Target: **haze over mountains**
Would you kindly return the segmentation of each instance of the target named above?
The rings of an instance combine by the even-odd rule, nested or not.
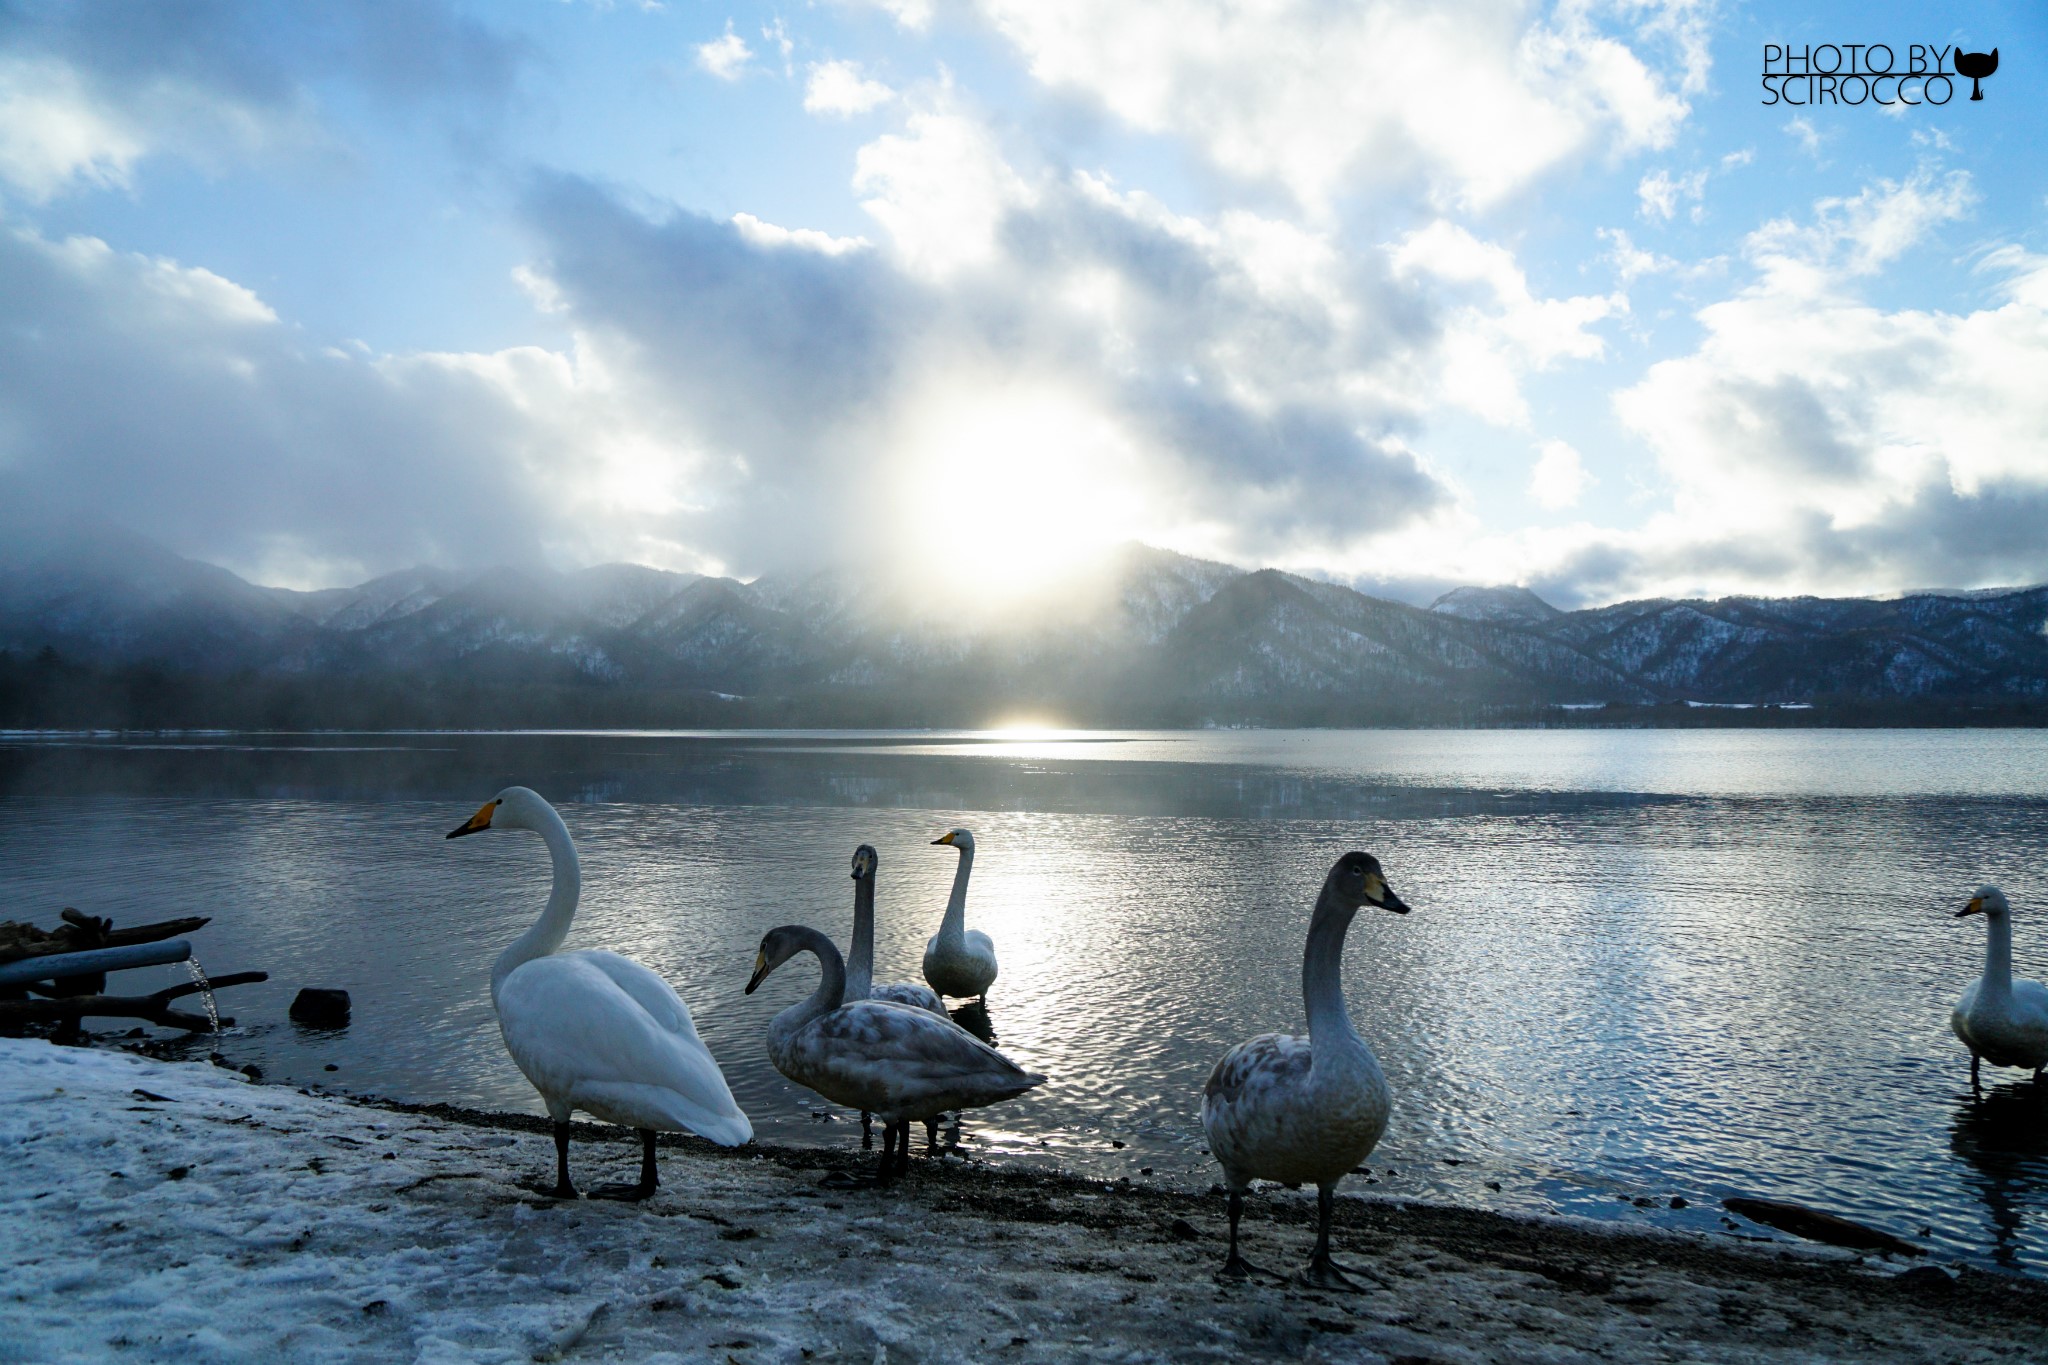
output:
[[[852,569],[746,583],[617,563],[569,573],[509,568],[463,573],[417,567],[349,588],[309,592],[263,587],[123,532],[100,529],[0,538],[0,638],[18,705],[34,669],[69,668],[73,690],[99,689],[99,712],[155,697],[153,723],[430,724],[983,724],[1021,718],[1118,725],[1484,720],[1510,709],[1587,704],[2034,701],[2048,698],[2048,587],[1866,599],[1649,600],[1564,612],[1521,588],[1457,588],[1425,610],[1273,570],[1248,571],[1136,545],[1124,548],[1100,577],[1016,612],[999,614],[936,583],[910,594]]]

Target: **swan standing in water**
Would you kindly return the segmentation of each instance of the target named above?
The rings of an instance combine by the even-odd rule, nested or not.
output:
[[[1310,921],[1301,974],[1310,1036],[1264,1034],[1239,1045],[1219,1060],[1206,1086],[1200,1115],[1212,1150],[1223,1167],[1228,1188],[1230,1247],[1223,1274],[1243,1279],[1256,1271],[1237,1251],[1243,1192],[1255,1178],[1318,1185],[1319,1232],[1305,1280],[1327,1288],[1357,1288],[1331,1258],[1329,1244],[1336,1185],[1371,1152],[1386,1128],[1391,1094],[1375,1056],[1351,1025],[1342,991],[1341,962],[1345,934],[1359,908],[1368,903],[1401,915],[1410,909],[1388,885],[1376,858],[1354,851],[1341,857],[1328,874]]]
[[[880,999],[945,1016],[945,1008],[939,996],[926,986],[908,982],[874,985],[872,981],[874,942],[874,899],[879,860],[876,849],[864,843],[856,849],[852,861],[852,876],[855,882],[854,925],[845,964],[845,996],[847,1000]]]
[[[948,1017],[941,998],[926,986],[908,982],[877,985],[872,984],[875,885],[879,862],[878,854],[870,844],[857,847],[852,860],[852,876],[855,882],[854,926],[845,965],[846,981],[844,995],[845,1000],[873,999],[884,1000]],[[871,1114],[862,1111],[863,1145],[871,1143]],[[937,1147],[936,1120],[926,1120],[928,1147]]]
[[[2032,1068],[2037,1082],[2048,1067],[2048,986],[2038,981],[2012,979],[2011,910],[2005,895],[1995,886],[1985,884],[1955,917],[1983,914],[1987,924],[1987,948],[1983,975],[1964,992],[1952,1014],[1952,1029],[1970,1050],[1972,1089],[1979,1088],[1979,1061],[1988,1060],[1995,1065]]]
[[[942,996],[984,999],[998,972],[993,943],[986,933],[964,929],[965,899],[975,851],[974,835],[964,828],[956,828],[932,842],[936,845],[951,845],[959,850],[959,858],[955,879],[939,932],[928,941],[923,961],[923,973],[931,988]]]
[[[813,995],[778,1012],[767,1029],[768,1055],[779,1073],[836,1103],[881,1116],[886,1129],[879,1178],[883,1183],[909,1163],[909,1120],[928,1119],[952,1110],[981,1107],[1009,1099],[1043,1083],[1044,1076],[1025,1071],[942,1015],[881,1000],[845,1000],[845,970],[838,950],[824,934],[804,926],[782,926],[764,935],[746,992],[751,995],[768,975],[799,952],[812,952],[820,961],[821,979]]]
[[[655,1131],[691,1131],[727,1147],[744,1144],[753,1137],[750,1122],[734,1101],[722,1073],[694,1029],[689,1010],[665,980],[638,962],[608,951],[556,952],[568,933],[580,894],[580,865],[568,830],[552,806],[532,790],[508,787],[445,837],[452,839],[492,829],[527,829],[540,833],[553,859],[553,888],[539,920],[497,958],[492,971],[492,996],[506,1049],[541,1095],[553,1123],[558,1162],[557,1198],[576,1198],[568,1171],[569,1115],[578,1108],[603,1121],[636,1128],[643,1141],[639,1183],[592,1189],[591,1197],[639,1200],[656,1190]]]

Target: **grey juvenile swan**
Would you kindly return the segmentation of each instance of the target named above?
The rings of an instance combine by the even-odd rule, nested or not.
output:
[[[1254,1179],[1317,1184],[1319,1194],[1318,1239],[1304,1279],[1326,1288],[1358,1288],[1331,1259],[1329,1241],[1337,1183],[1369,1154],[1385,1130],[1390,1108],[1390,1090],[1372,1051],[1351,1026],[1342,990],[1341,963],[1345,934],[1359,908],[1368,903],[1401,915],[1410,910],[1387,883],[1379,863],[1370,853],[1350,852],[1337,861],[1327,876],[1311,917],[1301,973],[1309,1037],[1266,1033],[1240,1044],[1219,1060],[1205,1088],[1201,1115],[1212,1152],[1223,1166],[1227,1184],[1231,1244],[1223,1274],[1243,1279],[1256,1271],[1238,1252],[1238,1234],[1244,1191]]]
[[[948,1017],[941,999],[925,985],[905,982],[876,985],[872,984],[875,886],[880,859],[872,845],[862,844],[854,851],[851,874],[855,883],[854,925],[845,964],[845,1000],[873,999],[884,1000]],[[871,1115],[864,1110],[862,1116],[864,1144],[871,1138]],[[936,1120],[926,1120],[928,1145],[936,1146]]]
[[[966,894],[976,848],[972,833],[964,828],[956,828],[932,842],[936,845],[951,845],[960,852],[955,878],[939,932],[928,941],[923,961],[923,975],[934,991],[943,996],[985,999],[986,992],[997,976],[997,964],[992,941],[986,933],[964,929]]]
[[[883,1182],[908,1165],[909,1120],[931,1118],[951,1110],[981,1107],[1017,1096],[1045,1081],[1042,1075],[1027,1072],[944,1016],[882,1000],[844,1000],[845,976],[840,952],[824,934],[804,926],[781,926],[764,935],[746,992],[752,994],[766,977],[796,954],[809,951],[819,959],[822,977],[813,995],[778,1012],[767,1028],[768,1055],[779,1072],[833,1102],[881,1116],[886,1130],[879,1177]]]
[[[855,883],[854,924],[845,965],[845,999],[852,1000],[871,998],[888,1001],[945,1015],[945,1008],[939,996],[927,986],[906,982],[875,985],[872,980],[874,945],[874,900],[879,861],[877,852],[871,845],[863,844],[854,851],[851,874]]]

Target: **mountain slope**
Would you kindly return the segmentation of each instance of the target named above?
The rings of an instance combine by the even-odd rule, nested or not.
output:
[[[144,664],[189,675],[311,680],[330,687],[569,689],[773,700],[783,718],[830,714],[960,724],[1022,706],[1107,724],[1475,717],[1492,708],[1571,703],[1902,701],[2048,698],[2048,587],[1869,599],[1644,600],[1566,613],[1522,588],[1458,588],[1424,610],[1273,570],[1250,572],[1141,546],[1126,547],[1094,581],[1075,584],[1027,612],[995,613],[938,585],[912,592],[848,569],[743,582],[614,563],[571,573],[504,567],[463,574],[421,567],[321,593],[264,588],[117,530],[15,528],[0,533],[0,649],[19,659],[49,648],[77,664],[108,669]]]

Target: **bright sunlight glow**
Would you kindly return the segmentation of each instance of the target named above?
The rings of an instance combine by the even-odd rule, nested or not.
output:
[[[915,573],[945,577],[949,584],[984,597],[1016,598],[1088,568],[1120,541],[1143,538],[1145,504],[1139,494],[1140,454],[1116,424],[1078,399],[1048,385],[1013,383],[995,385],[949,384],[941,395],[912,409],[897,507],[904,509],[903,548]]]

